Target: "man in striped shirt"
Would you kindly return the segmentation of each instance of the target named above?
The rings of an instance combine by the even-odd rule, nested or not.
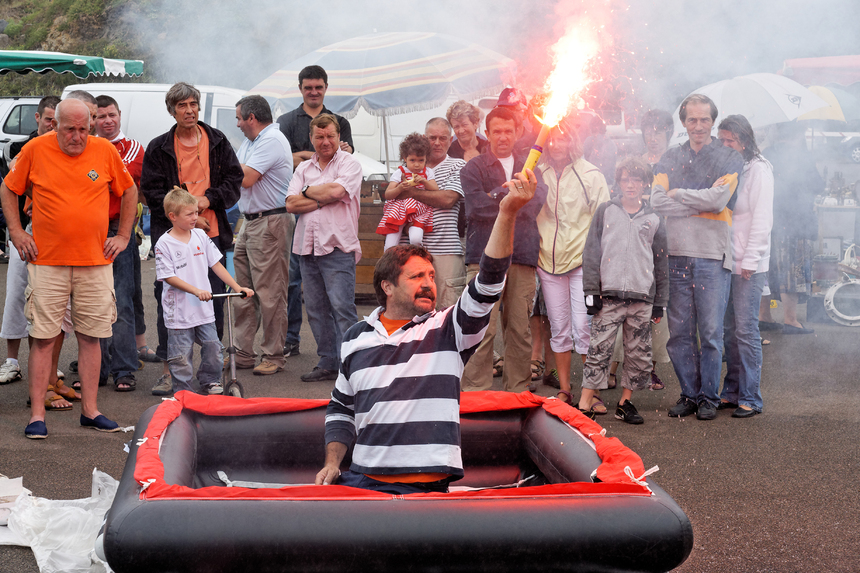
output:
[[[458,223],[460,213],[463,208],[463,193],[460,182],[460,170],[467,164],[463,160],[448,156],[448,150],[452,142],[452,128],[446,119],[437,117],[428,121],[425,127],[425,135],[431,143],[431,151],[427,158],[427,166],[433,169],[439,190],[435,191],[414,188],[401,194],[401,198],[412,198],[433,207],[433,230],[424,234],[423,246],[433,257],[437,295],[436,309],[440,310],[455,304],[466,283],[465,250],[459,234]],[[404,235],[400,244],[409,244],[408,237]]]
[[[375,267],[374,284],[380,307],[345,333],[341,352],[342,364],[326,415],[326,464],[316,477],[316,485],[338,484],[397,494],[446,490],[450,482],[464,477],[460,448],[459,408],[460,380],[464,366],[485,334],[493,305],[500,297],[513,249],[514,227],[518,211],[534,196],[537,180],[530,170],[505,183],[508,193],[499,205],[499,211],[480,263],[480,270],[454,306],[435,312],[436,289],[433,256],[418,246],[399,246],[386,252]],[[339,467],[352,443],[354,447],[350,469],[341,474]]]

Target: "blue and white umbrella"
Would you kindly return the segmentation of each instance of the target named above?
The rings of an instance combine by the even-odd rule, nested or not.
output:
[[[362,106],[370,115],[387,116],[434,108],[441,105],[452,95],[468,100],[497,94],[510,82],[515,71],[515,63],[510,58],[469,41],[438,33],[397,32],[362,36],[339,42],[314,51],[288,64],[248,91],[268,98],[283,111],[294,109],[303,102],[297,83],[299,71],[308,65],[319,65],[327,71],[329,87],[325,97],[325,107],[348,118],[354,117]]]

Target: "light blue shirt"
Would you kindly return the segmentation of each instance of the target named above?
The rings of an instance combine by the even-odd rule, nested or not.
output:
[[[240,163],[260,173],[261,177],[249,188],[242,187],[238,206],[243,214],[253,214],[285,207],[286,195],[293,173],[293,164],[290,144],[276,124],[272,123],[263,129],[253,141],[246,138],[239,149],[238,156]]]

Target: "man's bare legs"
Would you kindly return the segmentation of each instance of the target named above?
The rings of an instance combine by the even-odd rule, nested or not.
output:
[[[19,352],[22,339],[7,339],[7,358],[18,360]]]
[[[79,350],[78,355],[78,370],[81,381],[82,407],[82,415],[88,418],[93,419],[100,415],[97,405],[97,397],[101,357],[101,351],[98,338],[93,337],[76,332]]]
[[[55,338],[43,339],[31,338],[28,366],[28,380],[31,403],[31,414],[30,423],[45,419],[45,407],[44,400],[49,382],[49,375],[52,364],[52,355]],[[53,374],[56,376],[56,369]]]

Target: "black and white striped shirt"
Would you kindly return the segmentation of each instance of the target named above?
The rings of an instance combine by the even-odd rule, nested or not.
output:
[[[341,353],[342,365],[326,414],[326,442],[355,443],[351,468],[355,472],[377,475],[412,473],[447,473],[458,478],[463,476],[460,446],[459,415],[460,379],[465,365],[483,338],[489,323],[490,312],[501,293],[510,259],[494,259],[483,256],[479,274],[464,292],[456,305],[418,317],[389,335],[379,319],[382,307],[349,329],[344,336]]]

